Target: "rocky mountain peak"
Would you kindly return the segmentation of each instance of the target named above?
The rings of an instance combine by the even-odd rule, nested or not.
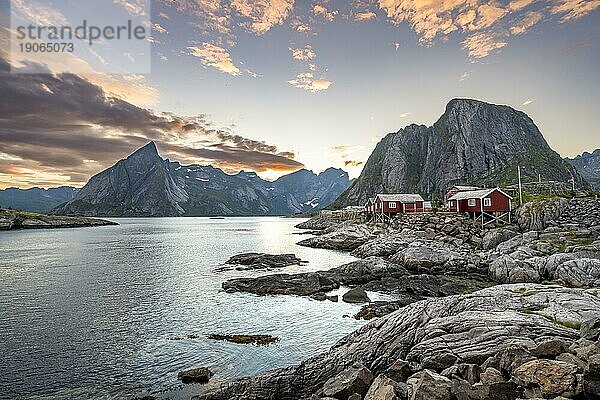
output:
[[[516,181],[517,167],[521,165],[523,178],[537,181],[538,175],[544,180],[566,182],[573,177],[580,188],[587,184],[576,170],[551,149],[532,119],[524,113],[505,105],[496,105],[473,99],[453,99],[447,104],[444,114],[430,127],[413,124],[388,135],[379,142],[364,167],[361,175],[336,203],[336,208],[351,204],[362,204],[375,193],[419,193],[431,198],[439,197],[453,184],[496,186],[513,185]]]
[[[145,145],[135,151],[130,155],[126,158],[127,160],[138,161],[144,160],[151,161],[162,160],[159,154],[156,144],[152,140]]]

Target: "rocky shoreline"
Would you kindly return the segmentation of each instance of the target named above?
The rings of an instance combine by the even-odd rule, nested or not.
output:
[[[516,212],[514,225],[484,228],[463,216],[426,214],[404,216],[387,225],[368,225],[314,218],[297,226],[302,229],[317,230],[312,237],[298,243],[304,246],[350,251],[358,260],[330,270],[296,274],[276,274],[227,280],[222,285],[226,292],[247,292],[259,295],[296,295],[324,299],[329,291],[345,286],[360,291],[366,290],[388,293],[395,297],[395,301],[370,303],[366,296],[358,298],[367,303],[355,317],[374,320],[341,340],[328,351],[295,366],[232,382],[219,390],[197,397],[201,400],[234,399],[390,399],[515,399],[520,398],[591,399],[600,396],[600,207],[599,201],[554,199],[527,204]]]
[[[0,209],[0,231],[5,230],[32,229],[44,229],[67,228],[90,227],[117,225],[117,223],[111,221],[94,218],[82,217],[73,217],[50,215],[31,213],[4,209]]]

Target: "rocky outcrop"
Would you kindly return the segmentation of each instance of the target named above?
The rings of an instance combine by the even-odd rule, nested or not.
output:
[[[421,301],[409,305],[391,314],[375,320],[339,341],[326,353],[312,358],[299,365],[273,371],[260,376],[235,381],[225,387],[199,397],[203,400],[258,400],[271,396],[284,400],[327,397],[324,392],[325,384],[359,363],[377,378],[391,369],[390,378],[406,375],[410,372],[399,373],[403,367],[413,373],[405,380],[408,398],[446,399],[458,393],[468,394],[471,399],[488,399],[495,398],[516,399],[526,393],[556,393],[562,389],[561,395],[574,397],[584,392],[593,394],[597,387],[597,356],[600,352],[600,343],[581,338],[578,330],[574,328],[586,321],[600,316],[600,298],[591,290],[571,289],[553,285],[501,285],[481,290],[475,293]],[[563,341],[569,355],[580,358],[585,367],[581,368],[574,364],[553,357],[541,359],[531,353],[550,338]],[[549,368],[544,370],[545,378],[529,373],[536,363],[548,363]],[[473,364],[479,368],[460,365]],[[526,287],[526,295],[519,290]],[[574,378],[578,385],[571,385]]]
[[[299,245],[309,247],[351,251],[377,236],[378,232],[363,224],[355,224],[348,221],[343,223],[329,227],[321,234],[298,242]]]
[[[231,257],[226,263],[226,265],[235,266],[237,270],[244,270],[267,269],[281,268],[293,265],[301,265],[307,263],[296,257],[295,254],[283,254],[275,255],[263,253],[243,253]]]
[[[197,368],[187,370],[178,372],[178,379],[182,381],[182,383],[186,384],[193,383],[202,383],[200,384],[208,383],[210,379],[215,374],[211,370],[205,367],[201,367]]]
[[[492,285],[491,281],[486,280],[482,277],[465,277],[446,275],[411,274],[403,267],[377,257],[370,257],[365,259],[352,262],[330,270],[295,274],[278,274],[268,275],[252,278],[240,278],[228,280],[221,285],[226,292],[245,292],[263,295],[292,295],[311,296],[336,289],[343,285],[353,287],[360,286],[363,290],[385,292],[396,296],[402,305],[408,304],[422,299],[426,297],[437,297],[472,291]],[[384,310],[392,311],[397,308],[382,305],[380,309],[372,312],[381,315]],[[366,315],[374,316],[369,312],[365,311]]]
[[[410,125],[395,133],[389,134],[380,141],[367,161],[359,178],[334,202],[334,207],[362,204],[375,193],[418,193],[439,198],[451,184],[464,183],[492,186],[500,186],[516,183],[517,165],[525,166],[523,174],[537,180],[539,174],[546,180],[566,182],[573,176],[579,188],[588,185],[574,168],[551,149],[532,119],[524,113],[502,105],[495,105],[471,99],[454,99],[449,102],[444,113],[433,126]]]
[[[557,198],[553,199],[546,199],[527,203],[516,210],[516,219],[519,226],[522,231],[537,231],[545,229],[548,225],[550,223],[558,219],[564,212],[568,204],[568,200],[561,198]]]
[[[75,217],[55,216],[22,212],[11,210],[6,210],[0,209],[0,230],[29,229],[44,229],[67,228],[90,227],[95,227],[113,225],[119,225],[114,222],[95,218]]]
[[[264,180],[255,173],[242,171],[234,175],[230,175],[217,168],[199,165],[184,165],[161,158],[154,143],[150,142],[113,166],[91,178],[73,199],[55,208],[53,212],[57,214],[96,216],[182,216],[255,215],[286,215],[319,210],[328,205],[351,184],[348,175],[344,170],[330,168],[319,174],[303,169],[284,176],[272,182]]]

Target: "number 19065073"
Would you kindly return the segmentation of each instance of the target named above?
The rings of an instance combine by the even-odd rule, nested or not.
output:
[[[72,53],[74,50],[74,44],[69,42],[53,43],[43,43],[30,42],[26,43],[20,43],[19,48],[22,53],[61,53],[68,52]]]

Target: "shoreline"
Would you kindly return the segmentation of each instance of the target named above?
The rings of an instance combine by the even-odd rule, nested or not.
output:
[[[310,358],[298,366],[292,367],[238,380],[230,381],[227,388],[209,392],[193,398],[201,400],[240,399],[257,399],[269,393],[282,399],[323,398],[332,393],[328,388],[334,381],[364,368],[372,375],[359,394],[364,395],[380,389],[381,382],[390,378],[389,370],[397,360],[377,361],[371,353],[374,349],[389,346],[385,341],[378,345],[372,343],[371,331],[379,331],[387,325],[396,330],[396,326],[416,317],[417,311],[429,306],[435,309],[444,304],[466,302],[477,312],[485,312],[470,322],[471,329],[496,324],[499,329],[506,329],[494,313],[511,313],[515,327],[521,330],[530,323],[541,331],[547,329],[545,335],[532,331],[525,335],[519,334],[509,335],[499,343],[486,341],[484,346],[473,343],[485,355],[478,355],[475,359],[455,348],[450,357],[444,353],[427,362],[430,352],[437,353],[433,349],[419,353],[416,358],[409,352],[403,356],[407,363],[412,363],[411,368],[413,381],[407,376],[396,381],[385,381],[389,390],[402,398],[435,382],[451,387],[456,379],[465,379],[458,374],[442,374],[445,370],[455,365],[469,364],[485,371],[483,362],[494,357],[500,357],[516,340],[523,347],[520,351],[529,354],[547,338],[553,335],[566,343],[560,352],[549,357],[553,363],[560,363],[556,357],[578,356],[577,346],[585,346],[584,338],[578,339],[577,328],[600,318],[600,299],[594,289],[579,288],[595,276],[600,277],[600,261],[593,261],[587,275],[572,279],[568,266],[577,268],[577,260],[600,259],[600,205],[591,203],[594,219],[591,229],[585,228],[584,220],[589,217],[589,210],[584,209],[591,204],[558,201],[558,204],[524,207],[526,213],[518,214],[518,224],[511,229],[499,228],[490,229],[480,235],[476,234],[466,240],[454,237],[454,241],[430,235],[421,252],[407,254],[411,248],[410,242],[403,251],[398,244],[401,237],[408,234],[405,227],[396,227],[397,236],[389,232],[357,232],[354,223],[333,224],[313,218],[299,225],[303,228],[315,231],[316,235],[299,243],[311,247],[334,249],[347,251],[365,261],[372,257],[394,262],[411,270],[408,276],[426,271],[443,276],[448,273],[468,276],[484,269],[492,282],[492,286],[478,290],[437,297],[427,297],[409,302],[385,315],[376,314],[373,321],[343,338],[327,352]],[[571,236],[567,235],[571,245],[546,249],[545,258],[568,258],[561,272],[553,271],[563,285],[544,283],[541,275],[536,278],[523,273],[523,265],[518,265],[519,257],[544,257],[544,253],[519,254],[524,245],[537,250],[540,242],[546,243],[555,237],[558,232],[579,232]],[[230,282],[224,282],[224,286],[238,285],[238,291],[260,294],[298,294],[297,289],[305,277],[301,274],[291,275],[292,285],[282,290],[273,288],[281,287],[281,274],[274,274],[251,278]],[[517,398],[525,389],[522,377],[515,376],[516,367],[509,371],[504,371],[504,396]],[[572,297],[572,301],[587,304],[559,312],[565,319],[543,312],[558,306],[548,299],[554,296]],[[449,244],[471,247],[466,257],[445,257],[446,253],[454,250]],[[508,303],[502,308],[499,303],[482,304],[478,299],[487,293],[491,294],[490,299],[505,298]],[[533,300],[540,293],[544,293],[545,300],[530,309],[522,304],[523,300]],[[463,324],[455,313],[448,311],[439,323],[449,319],[449,324]],[[315,372],[309,372],[310,378],[302,384],[294,383],[299,367],[305,377],[307,368]],[[360,366],[356,365],[355,346],[366,350]],[[490,385],[477,380],[462,389],[465,393],[474,390],[472,384],[485,385],[489,391]],[[375,274],[370,277],[374,280],[380,279],[376,269],[366,270],[363,262],[360,271]],[[267,291],[258,291],[250,288],[258,282],[266,285]],[[600,339],[595,343],[591,343],[593,354],[600,354]],[[581,395],[588,395],[584,386],[578,388],[568,387]],[[513,261],[512,269],[506,270],[506,261],[509,256]],[[388,263],[379,272],[387,276],[390,272]],[[358,282],[350,287],[362,287],[366,282]],[[558,333],[555,328],[567,329],[567,333]],[[556,212],[557,206],[560,212],[550,218],[547,214]],[[478,256],[480,265],[473,265],[475,261],[473,256]],[[444,243],[441,250],[435,247],[437,242]],[[324,368],[331,368],[331,372],[316,372]],[[573,214],[572,207],[578,208],[579,215]],[[582,356],[588,364],[596,361]],[[461,258],[469,258],[467,262],[456,262]],[[503,260],[505,269],[497,267]],[[425,345],[414,342],[410,347]],[[458,229],[452,235],[460,234],[462,230]],[[326,291],[316,287],[316,293]],[[310,295],[315,294],[306,292],[300,295]],[[346,397],[332,396],[344,400]],[[591,286],[598,287],[598,281]],[[600,332],[600,323],[596,329]],[[539,226],[540,219],[544,226]],[[587,376],[591,381],[594,376]]]

